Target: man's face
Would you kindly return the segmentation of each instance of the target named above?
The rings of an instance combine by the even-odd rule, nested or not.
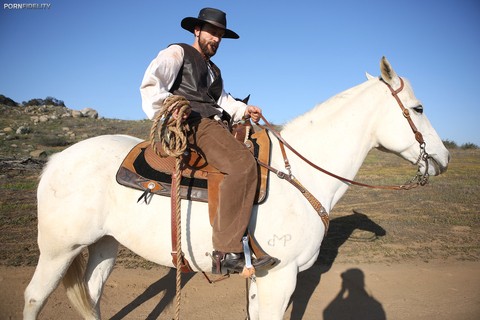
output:
[[[203,27],[199,28],[198,26],[195,30],[195,34],[197,37],[198,45],[201,51],[205,58],[209,59],[215,55],[224,34],[224,30],[207,23]]]

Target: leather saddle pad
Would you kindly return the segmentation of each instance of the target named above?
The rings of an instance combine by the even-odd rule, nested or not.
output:
[[[159,156],[154,150],[149,141],[143,141],[137,145],[128,153],[117,172],[116,179],[119,184],[142,191],[146,194],[151,193],[169,197],[171,193],[171,176],[175,169],[175,157]],[[218,195],[219,185],[223,178],[223,174],[209,164],[196,152],[190,150],[183,155],[180,189],[180,198],[209,203],[210,219],[216,210],[218,203]],[[268,164],[270,156],[270,139],[265,129],[252,134],[245,144],[258,160]],[[262,203],[265,199],[267,194],[268,170],[262,166],[258,166],[258,179],[255,203]],[[155,145],[162,155],[160,144]]]

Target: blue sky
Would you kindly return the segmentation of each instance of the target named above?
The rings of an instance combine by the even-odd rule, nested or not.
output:
[[[196,17],[201,7],[215,7],[227,11],[228,27],[241,35],[239,40],[225,39],[213,60],[222,70],[226,90],[239,98],[251,94],[250,102],[261,107],[269,121],[281,124],[305,112],[330,97],[365,80],[365,72],[379,76],[379,59],[385,55],[398,73],[411,81],[417,97],[422,101],[428,117],[442,138],[461,143],[472,142],[480,146],[479,110],[480,76],[480,0],[414,0],[392,1],[383,0],[289,1],[209,1],[189,0],[164,1],[154,0],[124,1],[46,1],[14,2],[2,1],[0,11],[0,92],[18,102],[51,96],[62,100],[71,109],[95,108],[102,117],[124,119],[144,119],[139,88],[145,69],[158,52],[170,43],[181,42],[192,43],[192,35],[180,27],[180,20],[187,16]],[[11,3],[35,3],[50,4],[50,9],[5,9]]]

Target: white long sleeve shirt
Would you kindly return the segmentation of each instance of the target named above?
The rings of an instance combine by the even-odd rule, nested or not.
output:
[[[182,47],[178,45],[172,45],[159,52],[156,58],[152,60],[145,73],[141,85],[140,89],[142,100],[142,108],[150,120],[154,119],[158,111],[162,108],[163,102],[168,96],[172,95],[169,91],[172,87],[183,64],[184,55],[184,51]],[[240,121],[244,114],[247,107],[245,103],[236,100],[223,89],[222,93],[217,104],[231,116],[233,122]]]

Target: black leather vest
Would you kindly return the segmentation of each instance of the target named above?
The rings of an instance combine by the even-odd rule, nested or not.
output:
[[[184,59],[183,64],[170,91],[172,94],[184,96],[190,103],[192,112],[188,120],[190,122],[206,117],[210,118],[216,115],[222,116],[222,112],[215,107],[219,107],[217,103],[223,89],[223,82],[221,77],[221,73],[218,67],[210,61],[211,66],[216,76],[214,81],[210,84],[210,76],[207,64],[208,63],[196,49],[190,45],[186,44],[178,44],[184,49]]]

